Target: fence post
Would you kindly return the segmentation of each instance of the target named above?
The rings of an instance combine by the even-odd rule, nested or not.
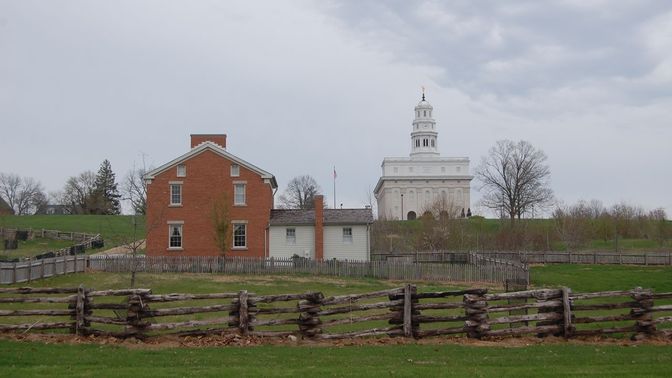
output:
[[[81,334],[85,327],[85,312],[86,292],[82,283],[77,290],[75,308],[75,323],[74,332],[77,336]]]
[[[143,313],[149,308],[143,299],[143,295],[135,293],[129,296],[127,311],[127,323],[131,329],[125,334],[128,336],[133,336],[140,339],[144,338],[144,331],[148,323],[143,321]]]
[[[248,305],[248,294],[247,290],[240,290],[239,293],[239,309],[238,313],[239,317],[238,327],[240,332],[242,336],[247,336],[249,330]]]
[[[406,284],[404,288],[404,296],[403,319],[403,329],[405,337],[413,337],[412,320],[412,296],[413,292],[412,289],[412,285]]]
[[[487,293],[487,289],[479,289],[475,294],[464,294],[463,301],[465,308],[465,313],[468,319],[465,322],[465,329],[469,338],[480,338],[487,334],[489,330],[489,326],[487,323],[487,302],[484,295]]]
[[[301,313],[299,317],[299,330],[304,338],[313,338],[322,333],[322,329],[320,326],[322,323],[317,314],[321,311],[321,306],[324,296],[321,292],[308,293],[306,300],[300,300],[297,305]]]
[[[656,331],[655,323],[653,323],[653,313],[651,310],[654,304],[652,291],[650,289],[644,290],[639,287],[632,291],[632,296],[634,300],[638,302],[638,308],[631,308],[631,314],[636,318],[635,326],[636,332],[632,337],[633,340],[639,340],[655,335]]]
[[[574,330],[574,326],[572,324],[572,320],[571,303],[569,297],[571,293],[571,289],[563,286],[562,291],[563,313],[564,336],[566,339],[571,337]]]

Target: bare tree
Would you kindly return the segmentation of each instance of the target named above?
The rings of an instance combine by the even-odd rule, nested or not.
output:
[[[94,206],[94,194],[96,187],[96,175],[90,171],[84,171],[80,175],[71,177],[67,180],[62,193],[60,202],[68,208],[71,214],[88,214]]]
[[[15,174],[8,174],[0,173],[0,195],[14,211],[18,215],[24,215],[33,214],[38,207],[41,206],[46,199],[46,195],[41,183],[29,177],[21,177]]]
[[[312,209],[314,206],[314,196],[321,194],[321,189],[314,178],[308,175],[303,176],[295,177],[289,183],[286,190],[279,198],[280,208],[289,209]]]
[[[553,217],[556,229],[559,236],[566,246],[568,251],[574,250],[587,244],[591,237],[592,228],[590,223],[594,210],[587,204],[583,200],[573,206],[560,206],[555,209],[553,213]]]
[[[123,186],[124,199],[130,201],[132,207],[136,215],[144,215],[146,212],[147,186],[144,177],[147,171],[144,167],[136,169],[135,167],[128,172],[125,178]]]
[[[549,186],[550,174],[550,169],[545,163],[547,158],[543,151],[535,149],[531,144],[525,141],[514,142],[509,140],[500,140],[490,150],[487,156],[483,158],[475,173],[476,178],[480,181],[481,185],[479,189],[485,192],[481,200],[482,205],[492,210],[505,214],[510,218],[512,223],[516,217],[520,219],[522,215],[551,205],[553,201],[553,193]]]
[[[230,247],[230,238],[231,234],[230,229],[230,215],[229,198],[225,192],[217,198],[214,199],[213,204],[212,213],[211,215],[214,229],[215,243],[223,255]]]

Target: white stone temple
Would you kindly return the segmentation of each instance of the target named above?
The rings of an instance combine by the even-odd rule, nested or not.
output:
[[[433,116],[433,108],[426,100],[423,92],[422,99],[415,108],[413,127],[411,134],[411,152],[409,157],[394,157],[384,158],[382,165],[382,174],[374,190],[377,201],[379,219],[412,220],[429,211],[435,216],[450,214],[454,216],[470,215],[470,183],[473,177],[469,173],[469,157],[441,157],[438,151],[438,134]]]

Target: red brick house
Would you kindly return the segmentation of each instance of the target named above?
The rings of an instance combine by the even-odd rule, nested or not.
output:
[[[226,134],[191,134],[191,151],[149,172],[145,177],[147,184],[147,242],[146,253],[151,256],[163,255],[170,256],[218,256],[224,253],[228,256],[266,257],[268,248],[268,224],[277,182],[273,175],[226,151]],[[221,203],[226,204],[230,221],[228,247],[224,252],[217,247],[213,211]]]

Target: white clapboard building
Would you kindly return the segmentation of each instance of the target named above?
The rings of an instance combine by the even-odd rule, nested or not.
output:
[[[269,226],[269,257],[279,258],[302,257],[318,260],[363,260],[368,261],[370,257],[370,227],[373,221],[372,209],[323,209],[323,196],[316,196],[314,209],[307,210],[279,209],[272,209]]]

